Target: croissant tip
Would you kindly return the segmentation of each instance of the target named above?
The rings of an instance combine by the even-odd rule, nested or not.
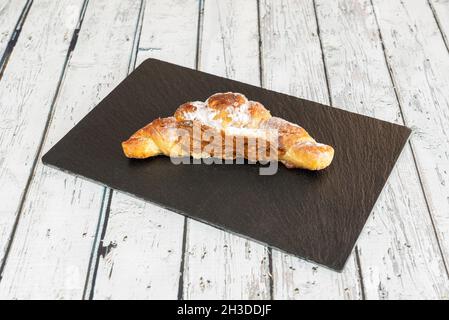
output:
[[[328,152],[325,153],[321,156],[323,157],[322,161],[318,163],[316,169],[313,170],[322,170],[327,168],[328,167],[329,167],[333,160],[335,151],[333,150],[335,149],[330,146],[326,146],[328,147]]]
[[[131,155],[129,151],[129,140],[128,140],[121,142],[122,149],[126,157],[131,158]]]

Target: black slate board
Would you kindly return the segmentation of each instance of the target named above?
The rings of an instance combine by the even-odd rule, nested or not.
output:
[[[408,128],[242,83],[211,75],[153,59],[145,61],[43,157],[43,162],[155,203],[187,216],[256,240],[287,252],[338,270],[342,269],[410,133]],[[124,157],[120,142],[155,118],[171,115],[180,104],[192,100],[204,100],[214,92],[239,91],[252,100],[260,101],[275,115],[304,126],[316,140],[334,146],[336,153],[332,165],[324,171],[289,170],[280,164],[278,173],[270,176],[259,176],[259,165],[173,165],[166,156],[143,160],[131,160]]]

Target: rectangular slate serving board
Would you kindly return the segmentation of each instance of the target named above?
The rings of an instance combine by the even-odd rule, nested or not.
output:
[[[152,59],[145,61],[52,148],[42,159],[44,163],[93,180],[115,189],[120,190],[185,215],[337,270],[342,270],[371,211],[394,165],[410,134],[410,129],[401,126],[238,82]],[[269,176],[259,176],[259,165],[173,165],[169,158],[163,156],[144,160],[127,159],[122,152],[121,143],[137,130],[156,118],[172,115],[178,106],[187,101],[204,100],[214,92],[240,91],[250,99],[262,102],[274,115],[302,125],[318,141],[335,146],[335,159],[329,168],[319,172],[287,169],[280,163],[277,174]]]

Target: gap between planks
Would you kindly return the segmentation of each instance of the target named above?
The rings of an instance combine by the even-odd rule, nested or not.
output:
[[[257,3],[257,20],[258,42],[259,68],[259,83],[262,88],[264,87],[264,78],[263,76],[264,72],[262,39],[261,30],[261,19],[260,0],[257,0],[256,5]],[[273,257],[272,247],[267,247],[268,260],[269,290],[269,296],[272,301],[274,298],[274,290]]]
[[[184,272],[186,265],[186,254],[187,240],[188,218],[184,216],[183,223],[184,223],[183,227],[182,244],[181,251],[180,274],[178,288],[178,300],[184,300],[184,284],[185,286]],[[198,12],[197,33],[196,42],[195,65],[195,69],[198,70],[200,64],[201,50],[202,36],[203,32],[204,12],[204,0],[198,0]]]
[[[4,52],[0,60],[0,80],[1,80],[9,60],[9,58],[16,44],[21,32],[22,28],[32,4],[34,0],[28,0],[23,9],[20,15],[13,32],[7,44]]]
[[[439,18],[435,8],[433,4],[432,5],[432,0],[427,0],[427,3],[431,10],[437,26],[441,35],[443,41],[445,45],[448,52],[449,54],[449,41],[446,34],[445,34],[443,29]]]
[[[326,82],[327,94],[329,101],[329,105],[333,107],[333,102],[330,87],[328,71],[324,53],[322,41],[321,37],[319,20],[317,12],[316,0],[312,0],[314,13],[316,21],[317,30],[317,34],[319,41],[321,53],[321,57],[323,64],[325,78]],[[357,273],[354,277],[359,277],[360,285],[361,299],[364,300],[366,299],[366,295],[364,285],[364,281],[363,277],[362,268],[358,251],[357,242],[353,248],[353,252],[355,252],[356,258],[355,260]]]
[[[8,258],[14,239],[17,228],[20,221],[24,203],[28,193],[39,159],[38,155],[42,152],[44,142],[47,136],[48,130],[54,110],[55,104],[60,91],[61,87],[71,55],[76,45],[78,34],[81,27],[89,0],[84,0],[80,14],[78,18],[77,25],[73,31],[72,36],[58,81],[55,93],[52,99],[42,135],[36,152],[36,156],[33,160],[33,163],[21,198],[20,199],[18,210],[9,239],[2,262],[0,265],[0,282],[1,282],[4,269],[7,263]],[[19,19],[20,31],[33,1],[31,0],[24,10],[23,18]],[[18,32],[14,43],[16,42],[20,32]],[[2,69],[0,75],[0,81],[2,73],[4,69]],[[7,60],[12,52],[11,51],[7,58]],[[6,60],[5,67],[6,69],[7,62]]]
[[[424,197],[428,214],[430,218],[431,223],[434,234],[442,260],[445,269],[446,275],[449,280],[449,271],[444,253],[442,248],[441,241],[440,237],[439,237],[429,203],[428,196],[423,184],[422,174],[417,163],[415,150],[409,138],[408,143],[410,148],[414,164],[415,169],[417,173],[421,191]],[[370,5],[371,5],[374,18],[376,23],[378,35],[380,41],[385,62],[386,63],[389,75],[395,96],[396,101],[398,105],[401,116],[405,123],[404,113],[403,110],[403,106],[399,98],[400,93],[398,91],[398,87],[395,80],[390,63],[387,57],[387,54],[385,46],[376,11],[374,5],[373,0],[369,0]],[[427,2],[437,25],[440,31],[441,37],[447,49],[447,43],[444,41],[444,37],[432,6],[428,0]]]
[[[176,35],[177,31],[176,25],[169,24],[170,18],[176,19],[177,14],[171,14],[167,15],[166,12],[172,12],[169,4],[161,4],[159,9],[159,3],[150,1],[146,1],[144,13],[145,19],[140,36],[141,39],[138,44],[137,63],[142,62],[145,58],[152,57],[154,58],[153,54],[146,54],[145,51],[155,51],[156,56],[160,58],[165,56],[173,58],[179,55],[175,52],[183,51],[182,46],[187,43],[185,38],[176,48],[170,47],[166,52],[161,46],[160,41],[170,35],[174,39],[179,40]],[[108,266],[107,258],[103,259],[103,255],[99,255],[98,268],[95,278],[95,284],[92,298],[96,299],[101,297],[106,298],[112,298],[110,285],[114,287],[114,279],[111,283],[111,271],[116,261]],[[160,281],[159,286],[165,286],[170,293],[169,297],[177,297],[179,281],[179,273],[181,253],[180,251],[181,247],[183,221],[182,217],[174,219],[180,223],[176,225],[181,228],[176,234],[176,246],[179,244],[179,251],[176,247],[176,257],[171,265],[170,272],[170,285],[166,284],[165,281]],[[189,23],[186,27],[192,26],[188,31],[189,48],[190,50],[188,55],[181,55],[181,57],[187,56],[184,62],[178,63],[179,64],[187,63],[190,66],[190,57],[193,65],[195,60],[196,33],[197,29],[196,21],[198,11],[197,0],[193,0],[186,4],[185,9],[189,10]],[[102,243],[106,243],[109,236],[114,236],[114,224],[118,218],[115,218],[114,211],[117,205],[116,200],[121,198],[120,192],[114,192],[110,208],[110,218],[107,223],[106,232]],[[132,278],[135,280],[149,281],[142,289],[148,294],[152,285],[153,278],[148,279],[148,273],[143,280],[137,276],[139,280]],[[129,291],[126,293],[119,289],[115,292],[117,296],[121,296],[135,292],[131,283],[128,286]],[[160,23],[159,19],[168,19],[167,22],[168,31],[164,27],[163,30],[155,29]],[[144,263],[146,271],[149,267],[153,268],[155,266],[147,260],[151,259],[151,255],[145,255],[147,259]],[[166,261],[162,261],[156,257],[154,258],[158,261],[160,270],[165,270],[165,265]],[[131,275],[128,271],[122,269],[121,276]],[[123,255],[118,255],[117,258],[126,264],[123,259]],[[159,44],[156,47],[152,46],[153,40]],[[132,215],[133,209],[130,213],[127,207],[122,208]],[[145,206],[145,202],[138,200],[139,204]],[[128,199],[133,203],[137,203],[137,200]],[[86,299],[90,290],[86,290]],[[145,45],[146,40],[151,44]],[[159,293],[155,291],[155,298]],[[159,51],[165,52],[158,55]],[[160,247],[157,243],[154,247]],[[162,39],[157,37],[162,35]],[[144,228],[142,233],[146,233]],[[169,254],[173,250],[168,250]],[[195,24],[190,23],[194,20]],[[137,286],[136,291],[140,290]],[[164,36],[164,32],[168,33]],[[94,268],[94,264],[95,263],[91,263]],[[102,249],[101,244],[99,249]],[[152,222],[150,218],[149,223]],[[126,224],[128,222],[122,221]],[[116,281],[121,281],[116,279]]]
[[[102,255],[103,242],[106,234],[109,218],[110,209],[114,190],[105,186],[96,232],[91,254],[82,297],[83,300],[93,300],[97,274],[100,256]],[[132,72],[136,67],[137,57],[139,49],[140,38],[143,24],[146,0],[140,0],[140,4],[138,16],[138,22],[134,33],[133,46],[130,56],[128,68],[128,74]]]
[[[198,24],[197,63],[195,69],[246,82],[254,82],[260,86],[262,77],[261,68],[260,33],[258,9],[258,0],[245,3],[245,10],[251,9],[251,25],[247,26],[252,36],[251,47],[250,51],[255,53],[251,57],[251,70],[259,70],[259,75],[252,73],[257,77],[249,79],[246,73],[234,72],[232,59],[233,55],[228,43],[229,39],[237,40],[232,37],[234,33],[244,37],[244,33],[239,33],[241,17],[231,11],[236,9],[239,2],[231,1],[224,8],[219,5],[219,1],[214,1],[215,5],[201,1]],[[233,284],[233,280],[238,279],[239,275],[231,272],[228,268],[232,269],[240,260],[234,256],[227,260],[225,251],[215,250],[208,262],[200,263],[195,257],[202,240],[198,235],[201,223],[187,218],[187,226],[184,230],[184,241],[188,242],[183,247],[183,254],[184,266],[182,270],[182,280],[179,287],[183,292],[178,296],[182,298],[195,299],[202,297],[227,296],[235,297],[231,292],[236,289],[235,285],[247,286],[247,280],[238,280]],[[256,250],[263,258],[268,277],[258,283],[263,284],[265,300],[272,298],[273,285],[270,267],[270,261],[271,257],[270,250],[266,245]],[[210,234],[217,237],[215,246],[223,241],[226,249],[228,244],[238,250],[244,245],[241,241],[251,242],[251,240],[244,240],[238,235],[215,229]],[[220,276],[213,275],[203,268],[223,258],[226,270],[221,270]],[[207,277],[207,282],[212,284],[205,289],[200,287],[203,277]],[[204,253],[213,251],[210,246],[206,245],[203,247]],[[232,23],[221,15],[235,17]],[[216,21],[215,27],[220,30],[215,30],[211,25],[211,21]],[[257,280],[259,273],[253,274]],[[244,270],[241,275],[248,275]],[[199,288],[196,281],[200,279]],[[245,73],[244,80],[240,79]],[[224,275],[224,279],[219,278]]]

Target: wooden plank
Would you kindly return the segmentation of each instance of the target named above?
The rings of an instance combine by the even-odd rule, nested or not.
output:
[[[259,56],[258,6],[256,0],[245,1],[237,0],[224,1],[214,0],[210,1],[205,1],[203,19],[198,68],[203,71],[236,80],[255,85],[260,85]]]
[[[8,44],[13,38],[17,27],[20,27],[20,20],[22,13],[23,13],[27,3],[27,0],[1,0],[0,3],[0,60],[1,60],[7,48]]]
[[[103,240],[103,246],[109,248],[100,256],[95,282],[93,299],[176,299],[178,294],[179,275],[182,253],[182,237],[184,218],[174,213],[162,208],[134,198],[119,192],[114,192],[112,200],[106,234]]]
[[[325,72],[323,64],[314,8],[312,1],[295,1],[291,0],[275,1],[264,0],[260,2],[261,25],[263,84],[267,88],[324,103],[329,103]],[[350,257],[344,270],[341,274],[307,262],[273,249],[273,299],[344,299],[360,299],[362,295],[358,274],[356,259],[354,254]]]
[[[46,123],[63,69],[72,36],[75,29],[82,6],[84,0],[75,0],[70,2],[58,3],[48,0],[37,0],[29,13],[21,35],[9,60],[0,83],[0,152],[1,156],[0,169],[0,205],[0,265],[2,265],[4,257],[13,228],[25,187],[32,171]],[[67,19],[68,9],[76,15],[73,19]]]
[[[366,299],[430,299],[447,297],[449,287],[443,263],[411,151],[409,145],[404,151],[384,190],[358,243],[358,248]],[[317,13],[330,90],[333,104],[348,110],[388,121],[402,124],[403,120],[385,60],[372,7],[369,0],[348,1],[350,0],[328,1],[317,0]]]
[[[438,26],[441,32],[445,42],[447,48],[449,49],[449,0],[429,0],[429,4],[431,8],[433,11],[434,16],[438,24]]]
[[[196,221],[188,219],[185,255],[183,297],[187,299],[270,299],[270,282],[268,252],[264,246],[254,242],[217,229]],[[258,22],[257,1],[205,1],[199,60],[199,69],[203,71],[229,78],[256,85],[260,85],[259,64]]]
[[[447,129],[449,125],[449,66],[449,55],[436,22],[426,1],[416,0],[407,2],[393,1],[374,1],[374,7],[393,81],[397,92],[405,123],[415,131],[411,141],[419,173],[445,262],[447,272],[449,252],[449,133]]]
[[[5,298],[77,299],[81,298],[104,192],[104,188],[92,183],[45,166],[38,161],[26,198],[0,285],[0,297]],[[54,110],[40,157],[74,125],[122,79],[126,76],[139,12],[140,0],[98,0],[89,2],[77,45],[68,66]],[[42,68],[47,76],[39,78],[35,81],[47,85],[58,75],[50,73],[60,54],[64,56],[70,37],[69,31],[76,25],[77,19],[69,20],[75,10],[79,12],[82,3],[73,1],[60,3],[53,1],[35,1],[21,36],[26,40],[23,47],[18,46],[14,52],[29,59],[30,63],[23,65],[25,75],[29,73],[27,67]],[[52,44],[58,40],[67,43],[63,48],[51,46],[51,54],[30,55],[39,49],[29,48],[29,44],[39,39]],[[45,87],[41,95],[29,100],[36,104],[31,119],[19,118],[16,123],[36,123],[39,117],[38,105],[46,105],[49,88]],[[33,88],[32,84],[24,86],[17,82],[18,90],[28,97],[27,93]],[[26,150],[23,145],[33,140],[33,135],[21,138],[19,150]],[[16,74],[19,69],[12,67],[12,60],[7,68]],[[26,100],[21,103],[28,108],[33,106]],[[42,66],[38,59],[45,59],[46,65]],[[58,29],[47,33],[49,27]],[[32,132],[31,127],[23,130]],[[38,22],[45,26],[40,28]]]
[[[199,9],[198,0],[189,0],[185,1],[173,0],[164,1],[146,0],[144,20],[137,59],[137,65],[146,59],[151,57],[184,66],[194,68],[196,64],[196,59],[198,28],[198,11]]]
[[[100,256],[94,290],[93,299],[119,299],[123,298],[156,299],[174,299],[178,297],[183,248],[184,217],[178,214],[118,192],[114,192],[111,203],[109,219],[103,242],[104,246],[110,248],[106,254]],[[171,0],[162,2],[158,1],[146,1],[143,19],[142,29],[138,46],[137,64],[150,57],[156,58],[193,68],[195,68],[198,14],[198,0],[180,1]]]

